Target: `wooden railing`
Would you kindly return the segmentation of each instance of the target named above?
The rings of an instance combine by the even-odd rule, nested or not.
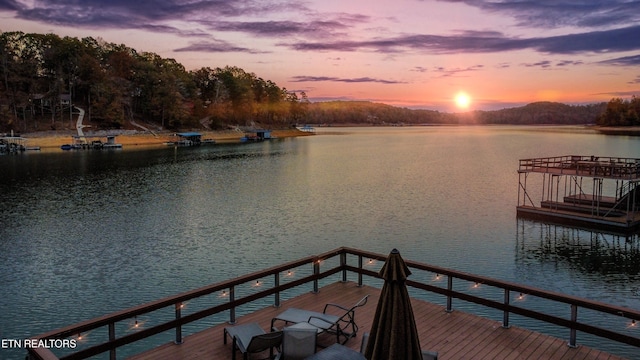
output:
[[[235,323],[237,307],[272,295],[275,307],[280,305],[280,293],[305,284],[310,285],[315,293],[319,290],[319,280],[338,274],[343,281],[348,281],[348,273],[356,273],[358,285],[362,285],[364,276],[380,278],[376,271],[366,269],[364,259],[383,261],[387,259],[385,255],[349,248],[339,248],[316,256],[311,256],[240,277],[145,304],[39,335],[35,339],[64,339],[100,328],[107,327],[108,338],[103,342],[59,358],[47,348],[31,348],[27,350],[31,359],[53,360],[58,359],[82,359],[109,351],[110,359],[115,359],[117,348],[174,329],[176,344],[182,343],[182,327],[186,324],[229,310],[229,323]],[[503,311],[503,327],[509,327],[509,314],[516,314],[568,328],[569,346],[576,346],[577,330],[640,348],[640,338],[578,321],[579,308],[600,313],[621,316],[634,324],[640,320],[640,311],[606,304],[517,284],[406,260],[407,265],[415,271],[431,273],[446,280],[446,286],[437,286],[424,281],[407,280],[407,286],[445,296],[447,312],[453,311],[453,298]],[[175,319],[129,334],[116,336],[116,324],[165,308],[175,309]],[[513,293],[537,297],[567,306],[567,317],[562,317],[513,305],[511,300]],[[183,316],[181,310],[184,302],[223,291],[229,301]],[[462,282],[490,287],[502,293],[502,302],[454,289],[454,282],[458,285]],[[275,285],[236,299],[236,288],[272,276]],[[311,264],[311,274],[280,284],[281,276],[291,270]],[[338,265],[322,270],[321,265],[338,256]]]

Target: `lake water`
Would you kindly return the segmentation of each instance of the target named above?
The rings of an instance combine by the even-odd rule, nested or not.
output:
[[[640,250],[638,237],[620,238],[517,220],[518,159],[562,155],[586,155],[640,157],[640,137],[606,136],[576,127],[506,127],[483,127],[320,128],[315,136],[239,145],[235,144],[196,148],[134,148],[117,151],[50,151],[0,157],[0,338],[19,339],[104,314],[345,245],[385,254],[395,247],[408,259],[634,308],[640,308],[640,277],[637,266]],[[616,266],[616,257],[591,261],[588,247],[593,236],[630,259],[630,266]],[[557,249],[568,236],[586,240],[587,252],[566,252]],[[604,344],[611,350],[633,359],[633,350]],[[0,348],[0,358],[22,357],[24,353]]]

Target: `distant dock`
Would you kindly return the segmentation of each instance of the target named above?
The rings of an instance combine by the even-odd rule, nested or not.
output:
[[[211,139],[202,139],[202,134],[195,132],[185,132],[181,133],[177,133],[173,135],[180,139],[176,141],[170,141],[165,143],[166,145],[175,147],[182,146],[198,146],[202,145],[215,144],[215,140]]]
[[[526,159],[520,159],[518,172],[519,176],[517,216],[552,221],[617,232],[628,233],[640,230],[640,194],[637,187],[640,182],[640,158],[631,158],[568,155],[564,156]],[[534,179],[529,179],[534,175],[538,176]]]
[[[27,150],[40,150],[40,147],[30,147],[26,145],[27,139],[13,133],[13,130],[10,134],[4,134],[0,135],[0,154],[13,154],[23,152]]]
[[[61,146],[62,151],[63,150],[94,149],[121,149],[123,145],[115,142],[116,135],[108,135],[102,136],[94,135],[88,136],[84,135],[82,136],[72,136],[72,140],[71,144],[65,144]],[[106,137],[106,142],[103,142],[101,139]]]

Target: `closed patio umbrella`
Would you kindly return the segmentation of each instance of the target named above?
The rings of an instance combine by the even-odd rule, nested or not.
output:
[[[405,283],[407,278],[411,273],[397,249],[393,249],[379,273],[384,281],[370,333],[370,336],[365,349],[365,357],[369,360],[388,360],[392,359],[403,360],[422,360],[422,355],[414,316],[408,292]]]

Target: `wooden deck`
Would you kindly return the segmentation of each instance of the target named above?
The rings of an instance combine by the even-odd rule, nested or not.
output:
[[[426,350],[437,351],[440,359],[587,359],[624,359],[598,350],[582,346],[575,348],[568,347],[566,339],[560,339],[512,326],[509,330],[502,328],[501,323],[458,311],[448,313],[444,311],[444,307],[419,300],[413,299],[412,303],[422,348]],[[358,287],[354,282],[342,283],[338,282],[322,288],[317,294],[308,293],[283,302],[280,308],[269,307],[238,318],[237,324],[258,322],[265,330],[269,328],[271,319],[289,307],[301,308],[318,311],[322,311],[325,303],[335,303],[351,306],[367,294],[371,295],[367,304],[356,311],[356,321],[360,329],[356,338],[348,341],[346,345],[359,351],[363,333],[370,330],[377,305],[380,289],[367,286]],[[167,344],[130,358],[137,360],[152,359],[156,360],[195,359],[231,359],[231,342],[223,343],[223,328],[229,324],[223,324],[186,337],[182,345]],[[334,336],[321,335],[318,340],[320,345],[329,345],[336,340]]]

